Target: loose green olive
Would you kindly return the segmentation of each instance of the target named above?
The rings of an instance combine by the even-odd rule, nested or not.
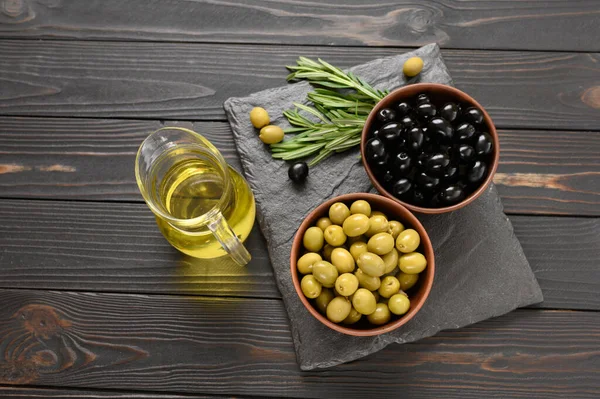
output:
[[[386,217],[382,215],[372,215],[369,220],[369,228],[365,234],[369,237],[382,232],[387,232],[389,225],[388,221]]]
[[[327,313],[326,312],[327,307],[329,303],[335,296],[332,290],[327,288],[323,288],[320,294],[315,300],[315,304],[318,310],[323,314]]]
[[[357,200],[352,203],[350,209],[351,214],[362,214],[368,216],[366,217],[370,217],[371,213],[371,207],[369,203],[367,201],[363,200]]]
[[[364,315],[368,315],[374,312],[377,304],[376,300],[372,292],[364,288],[359,288],[355,293],[352,299],[352,304],[354,308],[360,313]]]
[[[407,274],[403,272],[399,272],[396,276],[396,277],[399,281],[401,286],[401,290],[406,291],[414,286],[417,282],[419,278],[419,274]]]
[[[370,252],[366,252],[359,255],[357,262],[358,267],[366,274],[373,277],[379,277],[384,274],[385,270],[385,264],[380,256],[376,254]],[[313,274],[314,272],[314,265],[313,267]]]
[[[362,316],[357,310],[352,307],[349,315],[344,319],[342,323],[345,324],[349,325],[354,324],[360,320]]]
[[[366,274],[361,270],[359,269],[354,273],[359,281],[359,286],[366,289],[370,291],[375,291],[381,286],[381,281],[379,277],[373,277]]]
[[[343,223],[343,230],[345,234],[349,237],[356,237],[366,233],[369,228],[369,217],[363,214],[357,213],[359,214],[354,214],[346,218]]]
[[[392,235],[395,240],[401,232],[405,229],[403,224],[397,221],[389,221],[389,230],[388,232]]]
[[[396,247],[399,251],[403,253],[407,253],[412,252],[416,250],[420,244],[420,237],[417,231],[413,229],[406,229],[399,234],[396,240]]]
[[[386,274],[392,272],[398,265],[399,255],[398,251],[394,248],[392,248],[392,250],[388,253],[382,256],[385,266],[385,270],[384,274]]]
[[[419,74],[422,70],[424,65],[423,60],[419,57],[412,57],[405,61],[405,62],[403,66],[403,73],[408,77],[413,77]]]
[[[329,213],[329,217],[332,222],[337,225],[341,226],[346,218],[350,215],[350,210],[345,204],[340,202],[337,202],[330,206]]]
[[[328,319],[333,322],[336,323],[342,322],[350,313],[352,306],[349,300],[344,297],[339,296],[332,299],[329,303],[326,310],[326,314]]]
[[[358,288],[359,283],[357,278],[354,274],[350,273],[344,273],[337,278],[335,282],[335,288],[338,293],[343,296],[347,297],[355,293]]]
[[[394,240],[391,234],[385,232],[374,234],[369,240],[368,243],[368,251],[374,253],[378,255],[384,255],[390,252],[394,247]]]
[[[353,257],[349,251],[344,248],[338,247],[340,248],[334,248],[331,254],[331,262],[337,269],[339,273],[350,273],[354,271],[355,267],[355,261]]]
[[[322,284],[312,275],[305,275],[301,281],[301,288],[304,295],[308,298],[312,299],[316,298],[321,294],[322,290]]]
[[[317,252],[321,250],[323,246],[324,235],[322,230],[319,228],[314,226],[307,229],[303,237],[303,244],[305,248],[309,251],[313,252]]]
[[[401,294],[396,294],[389,298],[388,304],[389,310],[393,313],[397,315],[402,315],[406,313],[410,308],[410,302],[409,298],[405,295]]]
[[[387,304],[379,302],[376,306],[376,308],[374,312],[367,316],[368,321],[372,324],[377,325],[382,325],[388,323],[391,318],[391,314]]]
[[[268,113],[264,108],[258,107],[254,107],[250,113],[250,120],[252,124],[255,128],[261,128],[268,125],[270,123],[270,119]]]
[[[327,288],[332,288],[339,274],[336,268],[330,263],[326,261],[318,261],[313,264],[312,271],[313,275],[321,284]]]
[[[363,253],[368,252],[367,246],[367,242],[362,242],[358,241],[360,242],[356,242],[351,245],[349,250],[351,254],[355,261],[359,259],[357,258]]]
[[[282,129],[278,126],[272,125],[267,125],[262,128],[259,133],[259,137],[262,142],[266,144],[273,144],[278,143],[282,141],[284,137],[284,133]]]
[[[400,256],[399,261],[399,267],[401,271],[407,274],[416,274],[421,273],[425,269],[427,265],[427,261],[425,257],[420,253],[416,252],[412,252]]]
[[[324,231],[327,227],[333,224],[329,218],[327,217],[323,217],[317,220],[316,226],[320,228],[320,229]]]
[[[298,259],[297,263],[297,267],[298,271],[302,274],[307,274],[312,273],[312,267],[315,262],[322,260],[322,256],[317,253],[313,252],[309,252],[304,255]]]
[[[397,294],[400,289],[400,284],[397,278],[392,276],[385,276],[381,282],[381,285],[377,292],[384,298],[389,298],[393,295]]]
[[[386,218],[387,220],[387,217],[383,212],[379,211],[372,211],[371,213],[371,217],[376,216],[382,216]]]
[[[325,241],[329,244],[336,247],[344,244],[347,238],[347,237],[343,230],[341,226],[337,225],[332,225],[327,227],[323,233]]]

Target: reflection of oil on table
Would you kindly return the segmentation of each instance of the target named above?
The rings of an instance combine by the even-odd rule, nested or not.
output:
[[[407,397],[597,397],[600,389],[600,218],[600,26],[598,1],[472,2],[442,1],[358,2],[342,0],[326,6],[316,2],[231,2],[145,1],[0,0],[0,397],[117,397],[166,398],[219,395],[321,397],[364,397],[374,393]],[[325,371],[299,372],[284,311],[261,236],[256,231],[247,243],[255,259],[243,270],[224,260],[212,264],[182,257],[163,240],[137,190],[133,174],[134,154],[146,134],[166,124],[189,126],[211,139],[235,167],[239,165],[222,108],[224,99],[283,84],[285,69],[298,55],[319,56],[343,67],[399,52],[437,40],[457,86],[473,95],[487,108],[499,128],[502,149],[501,164],[495,179],[508,213],[543,290],[545,303],[462,329],[449,331],[413,344],[391,346],[370,357]]]

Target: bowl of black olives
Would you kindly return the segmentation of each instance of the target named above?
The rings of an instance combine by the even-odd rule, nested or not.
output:
[[[381,194],[398,202],[415,212],[434,214],[449,212],[464,207],[480,196],[491,183],[499,161],[499,143],[497,133],[491,118],[480,104],[467,94],[448,85],[421,83],[402,87],[390,93],[373,108],[367,119],[362,132],[361,149],[364,167],[372,183]]]

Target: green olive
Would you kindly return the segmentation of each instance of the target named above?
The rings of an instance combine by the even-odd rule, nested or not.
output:
[[[405,61],[405,62],[403,66],[403,73],[408,77],[413,77],[417,75],[422,71],[424,63],[422,59],[419,57],[412,57]]]
[[[419,274],[407,274],[403,272],[399,272],[396,276],[396,277],[399,281],[401,286],[401,290],[406,291],[414,286],[417,282],[419,278]]]
[[[395,294],[389,299],[388,304],[389,310],[393,313],[397,315],[402,315],[406,313],[410,308],[410,301],[408,297],[402,294]]]
[[[371,213],[371,217],[376,216],[382,216],[386,218],[387,220],[387,217],[383,212],[379,211],[372,211]]]
[[[346,218],[351,215],[349,208],[345,204],[340,202],[337,202],[330,206],[329,213],[329,217],[332,222],[337,225],[341,226]]]
[[[366,274],[361,270],[359,269],[354,273],[359,281],[359,286],[367,289],[370,291],[375,291],[381,286],[381,281],[379,277],[373,277]]]
[[[416,274],[421,273],[425,269],[427,265],[427,261],[425,257],[420,253],[416,252],[412,252],[400,256],[399,261],[399,267],[401,271],[407,274]]]
[[[339,296],[332,299],[329,303],[326,310],[326,314],[328,319],[333,322],[336,323],[342,322],[350,313],[352,306],[349,300],[344,297]]]
[[[313,252],[317,252],[321,250],[323,246],[324,235],[322,230],[319,228],[315,226],[308,228],[304,234],[303,239],[303,244],[305,248],[309,251]]]
[[[416,250],[420,244],[420,237],[417,231],[413,229],[406,229],[399,234],[396,240],[396,247],[399,251],[403,253],[407,253],[412,252]]]
[[[360,254],[364,253],[368,251],[366,242],[362,242],[358,241],[360,242],[356,242],[351,245],[349,250],[354,260],[357,260]]]
[[[312,267],[315,262],[322,260],[322,256],[317,253],[313,252],[309,252],[304,255],[298,259],[297,263],[297,267],[298,271],[302,274],[307,274],[312,273]]]
[[[385,266],[385,270],[384,274],[391,273],[398,265],[399,255],[398,251],[394,248],[392,248],[392,250],[388,253],[382,256]]]
[[[250,112],[250,120],[253,126],[259,129],[266,126],[270,123],[270,119],[268,113],[264,108],[258,107],[254,107]]]
[[[389,225],[388,221],[386,217],[382,215],[372,215],[369,220],[369,228],[365,234],[369,237],[382,232],[387,232]]]
[[[392,235],[395,240],[401,232],[405,229],[403,224],[397,221],[389,221],[389,230],[388,232]]]
[[[378,293],[385,298],[389,298],[393,295],[397,294],[400,289],[400,284],[397,278],[392,276],[387,276],[382,279],[380,288],[378,289]]]
[[[354,274],[350,273],[346,273],[339,275],[335,282],[335,289],[339,294],[347,297],[355,293],[358,288],[359,283],[357,278]]]
[[[282,141],[284,137],[284,133],[282,129],[278,126],[272,125],[267,125],[262,128],[259,133],[259,137],[262,142],[266,144],[273,144],[278,143]]]
[[[363,214],[354,214],[346,218],[343,223],[343,230],[346,235],[350,237],[356,237],[366,233],[369,228],[369,217]]]
[[[384,255],[390,252],[394,247],[394,240],[391,234],[385,232],[374,234],[369,240],[368,243],[368,251],[374,253],[378,255]]]
[[[347,237],[343,230],[341,226],[337,225],[332,225],[327,227],[323,233],[325,241],[332,246],[337,247],[342,245],[346,242]]]
[[[352,304],[354,308],[360,313],[364,315],[368,315],[374,312],[377,304],[376,300],[372,292],[364,288],[359,288],[355,293],[352,299]]]
[[[353,257],[349,251],[341,247],[337,247],[339,248],[334,248],[331,254],[331,262],[337,269],[339,273],[350,273],[354,271],[355,267],[355,261]]]
[[[327,288],[323,288],[320,294],[315,300],[315,304],[317,308],[322,314],[326,313],[327,306],[331,300],[335,297],[332,290]]]
[[[337,247],[332,246],[329,244],[325,244],[323,248],[322,255],[324,260],[331,261],[331,257],[332,251]]]
[[[308,298],[312,299],[316,298],[321,294],[322,288],[322,284],[312,275],[305,275],[301,281],[301,288],[304,295]]]
[[[318,261],[313,264],[312,271],[313,275],[321,284],[327,288],[332,288],[339,274],[336,268],[330,263],[326,261]]]
[[[371,213],[371,207],[369,203],[367,201],[363,200],[357,200],[352,203],[350,209],[351,214],[362,214],[368,216],[366,217],[370,217]]]
[[[391,317],[391,314],[387,304],[379,302],[381,303],[377,303],[376,308],[374,312],[367,316],[368,321],[372,324],[377,325],[382,325],[388,323]]]
[[[355,243],[356,242],[365,242],[365,244],[368,240],[368,238],[366,236],[362,235],[361,236],[353,237],[348,237],[347,242],[348,245],[351,245]]]
[[[376,254],[370,252],[366,252],[359,255],[357,262],[358,267],[367,275],[375,277],[379,277],[384,274],[385,270],[385,265],[381,257]],[[313,274],[314,272],[314,265],[313,267]]]
[[[352,307],[349,315],[343,320],[343,324],[348,324],[346,325],[354,324],[359,321],[362,316],[357,310]]]
[[[329,218],[327,217],[323,217],[317,220],[316,226],[320,228],[320,229],[324,231],[327,227],[333,224]]]

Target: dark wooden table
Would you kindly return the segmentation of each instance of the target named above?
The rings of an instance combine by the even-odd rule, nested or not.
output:
[[[223,396],[364,397],[448,398],[531,397],[553,398],[600,397],[600,39],[600,2],[596,0],[413,1],[339,0],[327,5],[316,1],[0,0],[0,397],[190,398]],[[323,371],[301,372],[297,366],[287,320],[262,238],[257,229],[248,241],[254,261],[244,270],[225,260],[212,265],[182,257],[161,236],[138,191],[133,174],[135,152],[146,135],[164,125],[188,125],[211,139],[234,166],[240,167],[221,105],[225,99],[284,84],[285,68],[299,56],[321,57],[343,67],[406,51],[437,40],[457,86],[473,95],[487,108],[499,129],[502,148],[501,164],[495,179],[507,212],[545,295],[545,303],[411,344],[391,346],[364,359]]]

